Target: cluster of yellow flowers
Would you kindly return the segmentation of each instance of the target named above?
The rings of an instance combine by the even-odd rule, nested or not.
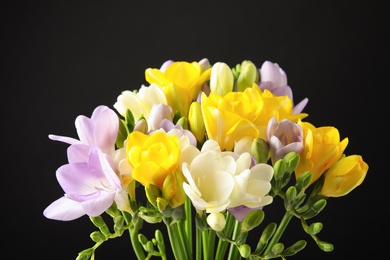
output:
[[[72,220],[87,214],[99,230],[90,235],[96,245],[79,253],[78,259],[92,259],[96,248],[108,239],[120,236],[126,230],[130,231],[132,245],[138,259],[145,259],[156,255],[166,260],[167,254],[161,233],[157,229],[155,238],[149,240],[140,233],[144,221],[151,223],[162,222],[166,224],[172,250],[175,259],[202,259],[238,259],[242,257],[250,259],[261,259],[282,258],[295,254],[305,247],[306,241],[299,241],[285,250],[280,240],[285,228],[293,216],[300,218],[304,229],[324,251],[333,251],[333,245],[318,239],[317,235],[322,227],[321,223],[308,224],[306,220],[313,218],[325,208],[327,198],[344,196],[362,183],[368,170],[368,166],[360,155],[344,155],[349,138],[340,139],[339,130],[332,126],[317,127],[306,121],[308,114],[302,112],[308,101],[307,97],[294,105],[292,90],[287,83],[287,76],[278,64],[266,61],[258,68],[252,61],[246,60],[232,68],[222,61],[211,65],[207,58],[196,62],[167,60],[160,68],[147,68],[144,75],[149,85],[142,85],[140,89],[123,91],[113,106],[117,112],[105,106],[98,106],[90,118],[81,115],[75,120],[79,139],[54,135],[49,135],[51,139],[68,143],[68,163],[58,169],[57,178],[66,195],[46,207],[44,214],[47,218],[62,220]],[[259,226],[275,197],[283,198],[286,214],[279,225],[272,223],[263,230],[254,248],[245,241],[249,231]],[[114,232],[110,231],[100,215],[105,212],[114,218]],[[195,214],[196,249],[192,248],[192,232],[193,210]],[[136,193],[140,186],[145,190],[146,199],[142,201]]]

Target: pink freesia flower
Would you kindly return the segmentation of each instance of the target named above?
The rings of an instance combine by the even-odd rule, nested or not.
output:
[[[44,210],[44,216],[51,219],[67,221],[76,219],[86,214],[89,216],[98,216],[110,207],[116,199],[119,203],[124,199],[122,191],[121,181],[112,168],[110,163],[99,148],[95,146],[91,146],[88,155],[88,160],[84,162],[78,162],[66,164],[57,169],[56,175],[58,182],[66,194],[52,203]]]

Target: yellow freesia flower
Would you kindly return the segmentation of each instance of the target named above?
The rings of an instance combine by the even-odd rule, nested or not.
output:
[[[193,62],[191,63],[182,61],[184,62],[174,62],[163,71],[153,68],[147,68],[145,72],[146,82],[160,86],[167,98],[168,105],[172,107],[174,112],[179,111],[181,116],[187,117],[190,104],[194,100],[195,100],[203,85],[206,82],[210,79],[211,68],[204,71],[198,62]]]
[[[309,171],[313,174],[313,177],[311,183],[315,182],[322,174],[340,159],[348,143],[348,138],[344,138],[341,142],[338,129],[334,127],[330,126],[319,127],[317,128],[313,125],[307,122],[298,121],[298,124],[302,126],[303,132],[304,148],[300,155],[300,161],[295,171],[296,178],[299,178],[304,172]]]
[[[175,136],[170,136],[164,132],[157,131],[149,136],[136,130],[128,135],[126,146],[126,152],[129,163],[133,168],[132,175],[133,178],[145,186],[152,184],[162,189],[164,181],[168,175],[179,168],[180,150],[180,144],[178,138]]]
[[[332,166],[324,175],[324,183],[320,194],[329,197],[338,197],[346,195],[351,191],[362,183],[367,173],[369,167],[367,163],[363,161],[362,156],[358,155],[351,155],[341,159]]]
[[[248,88],[243,92],[230,92],[223,96],[211,92],[209,96],[203,93],[201,103],[203,117],[208,138],[217,141],[221,148],[221,150],[232,150],[234,146],[234,142],[246,136],[254,138],[259,137],[259,131],[258,126],[261,120],[259,117],[264,104],[261,97],[260,92],[252,88]]]
[[[307,114],[293,114],[293,107],[292,100],[287,96],[276,96],[266,89],[263,93],[257,84],[253,83],[251,88],[247,88],[242,92],[230,92],[223,96],[218,95],[212,92],[208,97],[204,94],[202,96],[202,111],[208,138],[217,141],[223,150],[231,150],[234,146],[234,142],[239,140],[244,137],[259,138],[266,139],[266,132],[268,121],[275,116],[277,120],[288,119],[295,122],[307,116]]]

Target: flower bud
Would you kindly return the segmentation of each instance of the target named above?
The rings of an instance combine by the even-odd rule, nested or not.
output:
[[[268,143],[263,139],[262,138],[258,138],[254,140],[253,141],[251,147],[251,153],[256,159],[258,163],[267,163],[268,159],[269,149]]]
[[[223,96],[233,90],[234,81],[233,74],[229,66],[225,63],[221,62],[217,62],[212,66],[210,78],[210,86],[211,92],[213,92],[221,96]]]
[[[146,120],[144,118],[137,121],[137,122],[134,127],[134,130],[132,131],[138,131],[146,134],[148,129],[146,128],[148,128]]]
[[[338,197],[346,195],[351,191],[362,183],[365,177],[368,170],[368,166],[366,162],[365,163],[360,155],[351,155],[341,159],[332,166],[325,174],[324,184],[320,193],[321,194],[328,197]]]
[[[219,212],[212,212],[214,213],[210,213],[207,217],[207,222],[208,224],[213,230],[218,231],[222,231],[224,228],[226,224],[226,220],[223,214]]]
[[[290,152],[295,152],[299,154],[303,151],[304,147],[303,140],[303,131],[301,126],[289,120],[285,119],[278,123],[276,117],[274,117],[269,120],[267,127],[267,138],[270,148],[270,152],[272,163],[274,163],[278,160],[283,158],[287,154]]]
[[[193,133],[196,138],[198,142],[203,143],[203,142],[205,138],[205,125],[203,119],[201,108],[201,106],[199,102],[192,102],[189,109],[188,121],[189,125],[189,130]]]
[[[153,206],[157,206],[156,202],[158,198],[162,196],[161,191],[158,187],[152,184],[150,184],[145,187],[145,192],[148,200]]]
[[[238,249],[240,253],[241,257],[246,258],[248,258],[250,256],[251,252],[251,247],[247,244],[243,244],[239,246]]]
[[[183,183],[184,181],[181,172],[177,171],[173,172],[175,173],[168,174],[163,184],[162,189],[162,197],[167,200],[172,208],[175,208],[185,203],[186,195],[183,188]]]
[[[150,114],[148,120],[148,130],[154,130],[158,129],[159,125],[163,119],[173,120],[173,114],[172,109],[170,106],[163,104],[157,104],[153,106],[150,112]]]
[[[242,223],[241,228],[241,232],[248,232],[253,229],[259,225],[260,225],[264,218],[264,213],[262,210],[258,209],[259,210],[255,210],[247,214]]]
[[[253,83],[257,82],[259,79],[259,72],[255,65],[251,62],[251,61],[247,60],[242,62],[241,66],[241,70],[236,83],[237,85],[237,91],[243,91],[247,88],[251,87]]]

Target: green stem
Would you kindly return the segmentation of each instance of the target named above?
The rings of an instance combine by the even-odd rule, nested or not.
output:
[[[179,228],[177,223],[170,224],[172,223],[165,222],[168,231],[168,235],[173,252],[175,259],[190,259],[188,253],[185,249],[184,242],[180,234]]]
[[[239,259],[241,258],[237,247],[236,243],[231,243],[229,252],[228,259],[232,260]],[[241,224],[242,223],[236,220],[235,222],[232,239],[235,241],[240,233]]]
[[[142,246],[138,239],[139,224],[134,222],[134,220],[132,224],[132,217],[129,213],[125,212],[121,212],[124,217],[125,221],[129,226],[128,230],[129,230],[130,239],[134,252],[136,255],[137,259],[142,260],[146,259],[145,258],[145,254]],[[142,219],[138,219],[138,221],[143,221]]]
[[[226,254],[227,247],[229,243],[227,240],[219,239],[217,248],[215,260],[224,260],[225,252]],[[225,230],[224,231],[227,237],[230,237],[233,231],[234,223],[235,218],[229,213],[227,213],[226,220]]]
[[[278,243],[280,239],[288,225],[290,221],[294,215],[289,211],[287,211],[283,217],[275,233],[271,239],[264,252],[264,255],[267,255],[268,253],[276,243]]]
[[[203,259],[207,260],[209,255],[209,243],[208,234],[208,230],[203,230],[201,234],[202,235],[203,255]]]
[[[195,240],[196,250],[195,252],[196,256],[196,260],[202,260],[202,240],[201,231],[197,226],[196,228],[196,232],[195,236],[196,242]]]
[[[208,256],[208,260],[213,260],[214,254],[215,245],[216,231],[215,231],[211,229],[208,232],[209,247],[208,252],[209,252]]]
[[[192,207],[190,199],[187,196],[184,207],[185,207],[185,221],[184,223],[185,227],[185,231],[187,239],[187,243],[189,247],[189,253],[191,256],[193,251],[192,230]]]

